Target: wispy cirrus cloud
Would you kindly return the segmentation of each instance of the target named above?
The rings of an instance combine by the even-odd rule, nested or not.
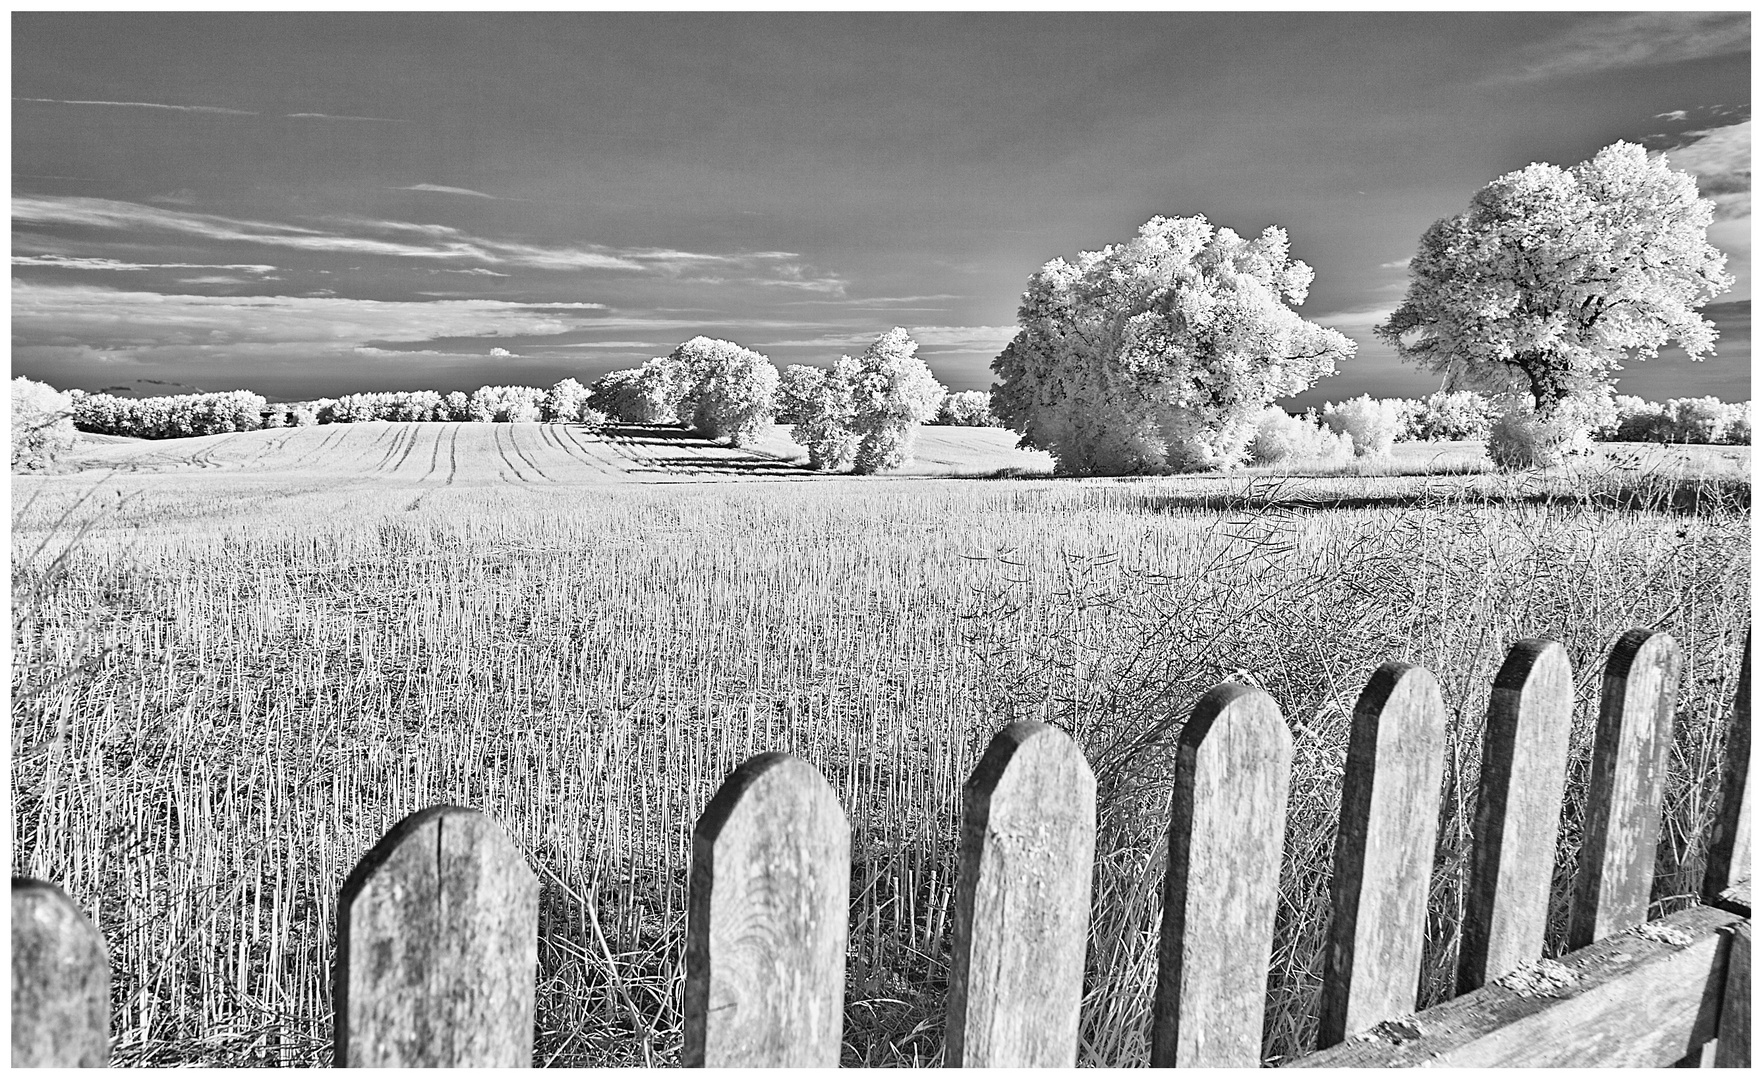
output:
[[[814,274],[797,262],[794,253],[770,251],[725,254],[692,252],[668,248],[616,247],[592,244],[553,246],[475,236],[449,226],[401,221],[335,217],[322,220],[320,227],[240,219],[136,203],[90,197],[15,195],[11,208],[15,222],[136,232],[156,230],[197,236],[214,241],[241,242],[319,252],[442,261],[456,260],[557,271],[609,271],[670,276],[695,275],[694,280],[797,288],[841,294],[847,283],[836,275]]]
[[[392,190],[424,192],[460,195],[492,200],[499,200],[501,197],[466,188],[424,183],[399,187]]]
[[[315,112],[284,113],[285,118],[334,120],[343,121],[385,123],[408,123],[409,121],[402,119],[363,116],[327,114]]]
[[[1609,70],[1717,57],[1747,51],[1750,44],[1750,17],[1748,12],[1666,12],[1590,13],[1572,27],[1535,42],[1515,55],[1513,67],[1484,81],[1490,85],[1528,82]]]
[[[293,344],[320,352],[390,344],[420,345],[434,340],[561,334],[593,324],[593,316],[605,308],[595,303],[531,303],[491,300],[382,301],[322,296],[207,296],[119,290],[83,285],[62,285],[15,281],[11,290],[14,345],[77,343],[92,349],[127,352],[132,349],[182,347],[247,356],[253,347]]]
[[[217,269],[245,271],[256,274],[268,274],[280,268],[273,265],[256,264],[168,263],[135,263],[106,258],[65,256],[52,254],[38,255],[14,255],[11,259],[12,265],[50,267],[81,270],[116,271],[146,271],[164,269]]]
[[[214,106],[169,104],[165,103],[97,100],[73,100],[27,97],[14,97],[14,101],[75,106],[91,106],[133,108],[209,114],[248,116],[260,115],[253,111]]]

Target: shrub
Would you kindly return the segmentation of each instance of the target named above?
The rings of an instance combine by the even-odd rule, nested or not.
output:
[[[990,392],[978,390],[970,390],[950,393],[944,398],[935,416],[930,422],[939,425],[985,427],[1003,427],[1003,422],[992,412]]]
[[[73,416],[73,398],[44,383],[18,377],[13,380],[11,401],[12,467],[13,471],[36,471],[49,469],[75,442],[77,437]]]
[[[1300,460],[1326,460],[1344,458],[1350,451],[1350,440],[1316,422],[1312,415],[1301,417],[1292,416],[1280,408],[1271,406],[1256,418],[1255,433],[1249,445],[1250,461],[1256,464],[1272,464]]]
[[[1539,418],[1528,395],[1506,395],[1501,402],[1506,408],[1492,424],[1486,452],[1498,468],[1507,470],[1560,465],[1569,457],[1590,451],[1593,431],[1615,423],[1616,408],[1612,399],[1603,395],[1573,397],[1560,402],[1552,415],[1545,419]]]
[[[541,419],[546,422],[574,422],[579,420],[582,409],[586,407],[589,391],[573,378],[565,378],[554,384],[542,399],[540,411]]]
[[[584,402],[580,407],[576,417],[577,422],[592,432],[599,432],[605,429],[610,421],[606,414],[588,405]]]
[[[1386,456],[1390,451],[1401,423],[1401,405],[1399,401],[1373,399],[1367,394],[1339,403],[1328,403],[1322,410],[1322,418],[1331,430],[1350,437],[1354,455],[1358,457]]]
[[[1417,407],[1411,415],[1409,423],[1413,438],[1424,441],[1485,440],[1490,434],[1495,408],[1486,396],[1474,391],[1439,391],[1415,403]]]

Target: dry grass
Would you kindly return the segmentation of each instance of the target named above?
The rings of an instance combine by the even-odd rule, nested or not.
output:
[[[1426,971],[1429,996],[1441,993],[1453,957],[1482,708],[1504,648],[1520,636],[1558,637],[1574,659],[1581,691],[1557,884],[1572,874],[1602,655],[1623,628],[1654,625],[1682,641],[1688,659],[1659,858],[1658,904],[1677,906],[1692,892],[1749,611],[1748,484],[1616,465],[1520,483],[1469,472],[1396,477],[1259,475],[1118,482],[885,480],[677,487],[343,486],[242,470],[227,478],[140,474],[99,487],[83,476],[14,482],[13,867],[60,883],[95,916],[111,947],[120,1063],[328,1063],[331,930],[337,889],[351,864],[402,815],[441,800],[483,808],[507,827],[542,878],[539,1064],[665,1064],[677,1061],[687,858],[691,825],[728,769],[758,750],[794,750],[825,772],[851,818],[855,856],[846,1063],[925,1065],[938,1061],[958,787],[993,731],[1022,716],[1058,722],[1078,736],[1100,774],[1102,824],[1081,1060],[1094,1065],[1145,1061],[1172,741],[1194,700],[1215,681],[1245,674],[1273,693],[1295,729],[1297,750],[1265,1046],[1270,1059],[1301,1052],[1313,1039],[1332,834],[1351,702],[1380,660],[1403,658],[1436,671],[1453,715]]]

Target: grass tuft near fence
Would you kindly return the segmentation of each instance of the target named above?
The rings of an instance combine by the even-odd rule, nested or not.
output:
[[[1635,625],[1668,631],[1684,648],[1684,680],[1667,785],[1654,914],[1688,903],[1695,889],[1749,609],[1748,498],[1712,484],[1688,503],[1602,498],[1598,480],[1500,486],[1484,477],[1252,477],[1214,481],[821,484],[561,493],[448,492],[412,511],[356,493],[325,517],[292,514],[273,492],[216,491],[207,504],[149,493],[119,508],[76,507],[71,486],[22,504],[14,518],[14,870],[58,882],[91,913],[112,949],[118,1063],[327,1064],[335,897],[346,872],[393,822],[442,801],[482,808],[506,827],[540,877],[537,1064],[670,1064],[680,1060],[686,878],[693,823],[728,770],[760,750],[796,752],[825,773],[853,826],[845,1063],[895,1066],[939,1063],[962,783],[995,730],[1016,719],[1044,719],[1072,733],[1095,768],[1099,825],[1079,1063],[1132,1064],[1147,1060],[1175,734],[1203,691],[1230,678],[1276,697],[1293,732],[1294,758],[1263,1055],[1278,1061],[1314,1046],[1334,830],[1353,700],[1378,662],[1398,657],[1436,672],[1447,712],[1444,787],[1423,965],[1426,1005],[1446,995],[1454,965],[1486,689],[1512,640],[1551,636],[1567,645],[1578,698],[1554,895],[1566,896],[1579,844],[1601,661],[1612,634]],[[1565,912],[1554,913],[1550,949],[1565,947]]]

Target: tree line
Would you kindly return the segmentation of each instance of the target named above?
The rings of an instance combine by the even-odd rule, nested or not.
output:
[[[1018,332],[992,364],[992,391],[949,394],[916,355],[917,345],[903,328],[890,329],[856,357],[843,356],[827,369],[795,365],[781,372],[763,355],[732,342],[699,336],[637,368],[613,372],[586,386],[567,378],[548,389],[487,385],[472,393],[391,392],[273,406],[249,391],[140,399],[70,392],[72,421],[83,430],[158,438],[296,425],[384,420],[682,424],[732,445],[750,444],[774,422],[788,423],[816,469],[877,472],[909,461],[916,427],[927,422],[997,424],[1017,432],[1020,447],[1048,451],[1062,475],[1114,475],[1192,471],[1336,452],[1381,453],[1397,438],[1476,438],[1502,469],[1554,465],[1600,438],[1676,442],[1749,441],[1749,408],[1688,397],[1655,405],[1616,395],[1616,372],[1675,343],[1694,362],[1712,354],[1717,332],[1698,310],[1733,285],[1722,254],[1706,240],[1714,203],[1699,196],[1694,178],[1632,144],[1618,142],[1568,170],[1538,163],[1502,176],[1475,193],[1466,212],[1437,222],[1421,236],[1404,301],[1374,331],[1406,360],[1443,376],[1443,390],[1420,404],[1360,397],[1299,419],[1271,404],[1310,388],[1356,354],[1357,344],[1340,332],[1297,316],[1315,276],[1277,226],[1248,239],[1199,217],[1151,219],[1131,241],[1050,261],[1031,276],[1018,310]]]

